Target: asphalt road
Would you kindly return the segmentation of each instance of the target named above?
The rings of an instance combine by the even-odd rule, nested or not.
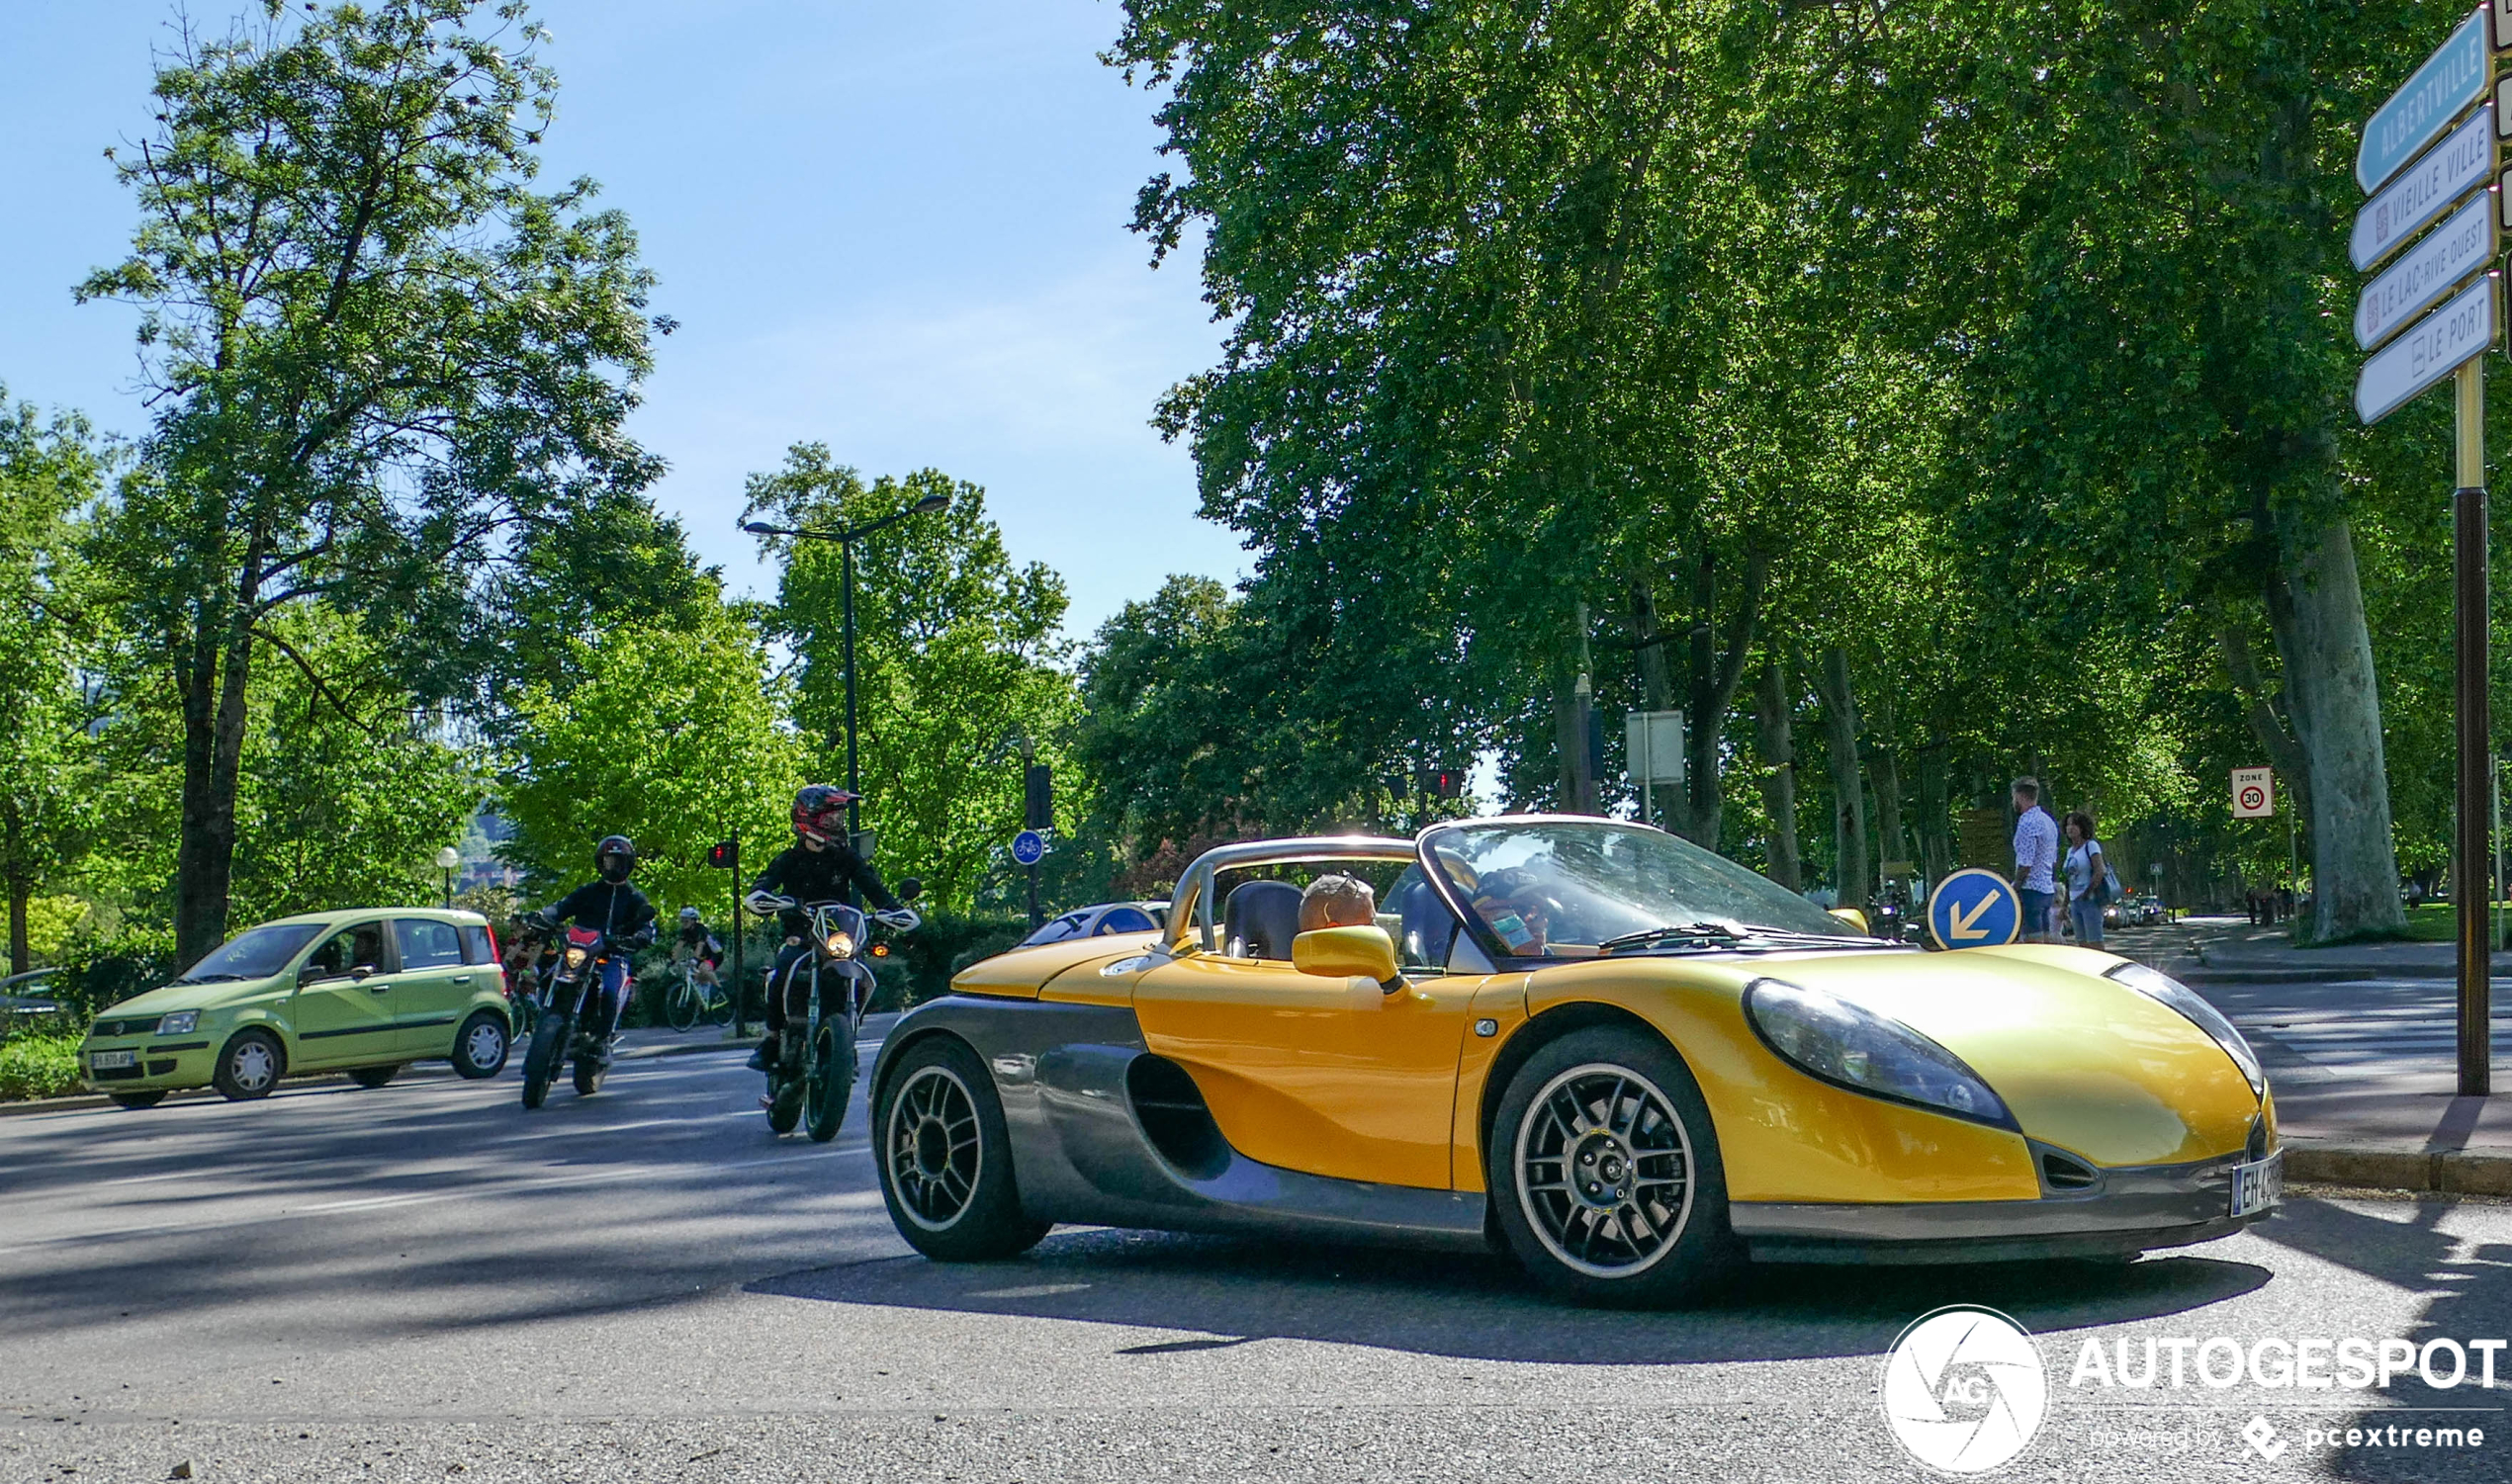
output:
[[[833,1146],[770,1137],[733,1054],[630,1063],[599,1096],[522,1113],[512,1074],[483,1085],[417,1072],[381,1091],[308,1083],[259,1104],[179,1101],[142,1114],[102,1108],[0,1119],[0,1480],[459,1480],[1844,1479],[1932,1477],[1900,1451],[1878,1399],[1884,1353],[1911,1320],[1945,1303],[1991,1304],[2034,1332],[2049,1381],[2046,1418],[2002,1479],[2512,1478],[2512,1352],[2499,1356],[2498,1390],[2429,1387],[2409,1373],[2382,1390],[2073,1383],[2086,1339],[2140,1359],[2147,1340],[2512,1337],[2512,1204],[2306,1197],[2252,1234],[2132,1265],[1884,1270],[1763,1268],[1713,1309],[1659,1315],[1577,1311],[1544,1299],[1502,1262],[1068,1229],[1015,1264],[949,1268],[916,1259],[892,1233],[874,1185],[859,1107]],[[2409,1426],[2409,1445],[2334,1449],[2307,1441],[2306,1428]],[[2485,1429],[2480,1448],[2414,1448],[2413,1426]],[[2273,1461],[2240,1435],[2262,1417]]]

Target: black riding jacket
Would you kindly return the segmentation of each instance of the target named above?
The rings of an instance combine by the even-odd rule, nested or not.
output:
[[[631,951],[649,946],[656,940],[657,913],[647,896],[632,884],[597,880],[582,886],[545,912],[550,918],[601,931],[616,945]]]
[[[816,852],[797,842],[774,857],[753,883],[750,891],[772,893],[804,905],[844,900],[849,885],[854,886],[875,911],[895,910],[901,905],[882,882],[875,869],[845,844],[835,844]],[[780,913],[780,924],[786,936],[800,935],[808,925],[808,916],[796,909]]]

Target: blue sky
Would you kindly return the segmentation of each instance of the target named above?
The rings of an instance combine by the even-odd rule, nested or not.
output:
[[[1234,534],[1198,519],[1190,459],[1147,427],[1152,402],[1170,385],[1215,360],[1220,334],[1201,301],[1191,252],[1152,272],[1144,243],[1124,228],[1138,185],[1161,165],[1150,98],[1096,61],[1121,20],[1104,0],[876,0],[813,5],[673,0],[545,0],[534,9],[554,33],[562,114],[544,151],[550,183],[586,173],[633,218],[661,284],[655,308],[678,318],[632,430],[673,466],[656,497],[684,520],[701,561],[722,566],[736,591],[764,586],[752,542],[734,528],[744,474],[775,467],[787,443],[818,438],[868,476],[932,466],[983,484],[1015,559],[1044,561],[1068,579],[1076,637],[1176,570],[1236,576],[1247,563]],[[85,411],[107,430],[140,430],[130,309],[72,306],[68,286],[124,250],[135,217],[100,151],[144,130],[151,49],[174,11],[159,0],[9,0],[0,44],[0,380],[15,397]],[[195,21],[218,27],[251,0],[193,0]]]

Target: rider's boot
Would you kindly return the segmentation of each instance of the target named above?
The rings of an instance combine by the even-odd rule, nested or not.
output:
[[[764,1035],[746,1063],[747,1070],[766,1073],[776,1064],[780,1051],[778,1033],[771,1031]]]

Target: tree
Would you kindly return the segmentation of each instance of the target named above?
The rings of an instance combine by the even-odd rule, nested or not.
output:
[[[1074,701],[1056,634],[1067,604],[1062,579],[1041,564],[1015,565],[977,487],[931,470],[865,484],[853,470],[835,464],[825,444],[794,444],[781,470],[750,479],[748,514],[764,513],[779,525],[836,531],[892,515],[936,494],[949,496],[945,511],[912,516],[859,543],[854,558],[858,735],[866,819],[875,829],[885,875],[919,875],[938,907],[964,912],[989,871],[998,867],[1024,814],[1019,744],[1026,739],[1040,763],[1056,764]],[[816,746],[820,777],[839,779],[845,762],[842,556],[833,544],[771,537],[763,542],[783,565],[772,622],[801,659],[794,716]]]
[[[100,516],[96,550],[122,611],[180,704],[182,804],[174,914],[179,951],[196,955],[223,936],[237,843],[237,807],[257,665],[272,651],[319,694],[339,689],[284,637],[281,614],[317,599],[354,616],[386,659],[428,688],[444,688],[444,657],[477,639],[486,576],[513,537],[631,499],[657,467],[621,430],[649,362],[649,280],[624,218],[590,210],[587,180],[545,195],[530,188],[556,83],[531,50],[544,38],[516,4],[499,7],[495,32],[472,29],[480,0],[385,0],[292,17],[267,0],[264,21],[210,40],[186,28],[155,76],[159,129],[117,163],[142,216],[130,258],[87,279],[81,297],[137,302],[155,414],[140,470]]]
[[[78,675],[83,629],[74,523],[99,487],[100,461],[84,422],[70,416],[44,423],[28,404],[11,405],[0,388],[0,882],[7,894],[10,974],[24,974],[31,966],[29,906],[36,893],[58,882],[76,866],[87,844],[93,745],[87,726],[92,719]]]
[[[790,799],[802,780],[803,743],[782,721],[788,692],[770,676],[760,637],[739,614],[719,606],[695,629],[639,628],[619,631],[593,646],[577,642],[567,667],[580,677],[569,689],[532,685],[521,692],[495,799],[515,832],[497,848],[501,857],[525,869],[531,891],[554,894],[587,878],[594,841],[612,832],[627,834],[640,847],[639,883],[660,905],[710,905],[723,899],[725,878],[705,865],[706,848],[738,829],[747,861],[761,865],[787,840]]]

